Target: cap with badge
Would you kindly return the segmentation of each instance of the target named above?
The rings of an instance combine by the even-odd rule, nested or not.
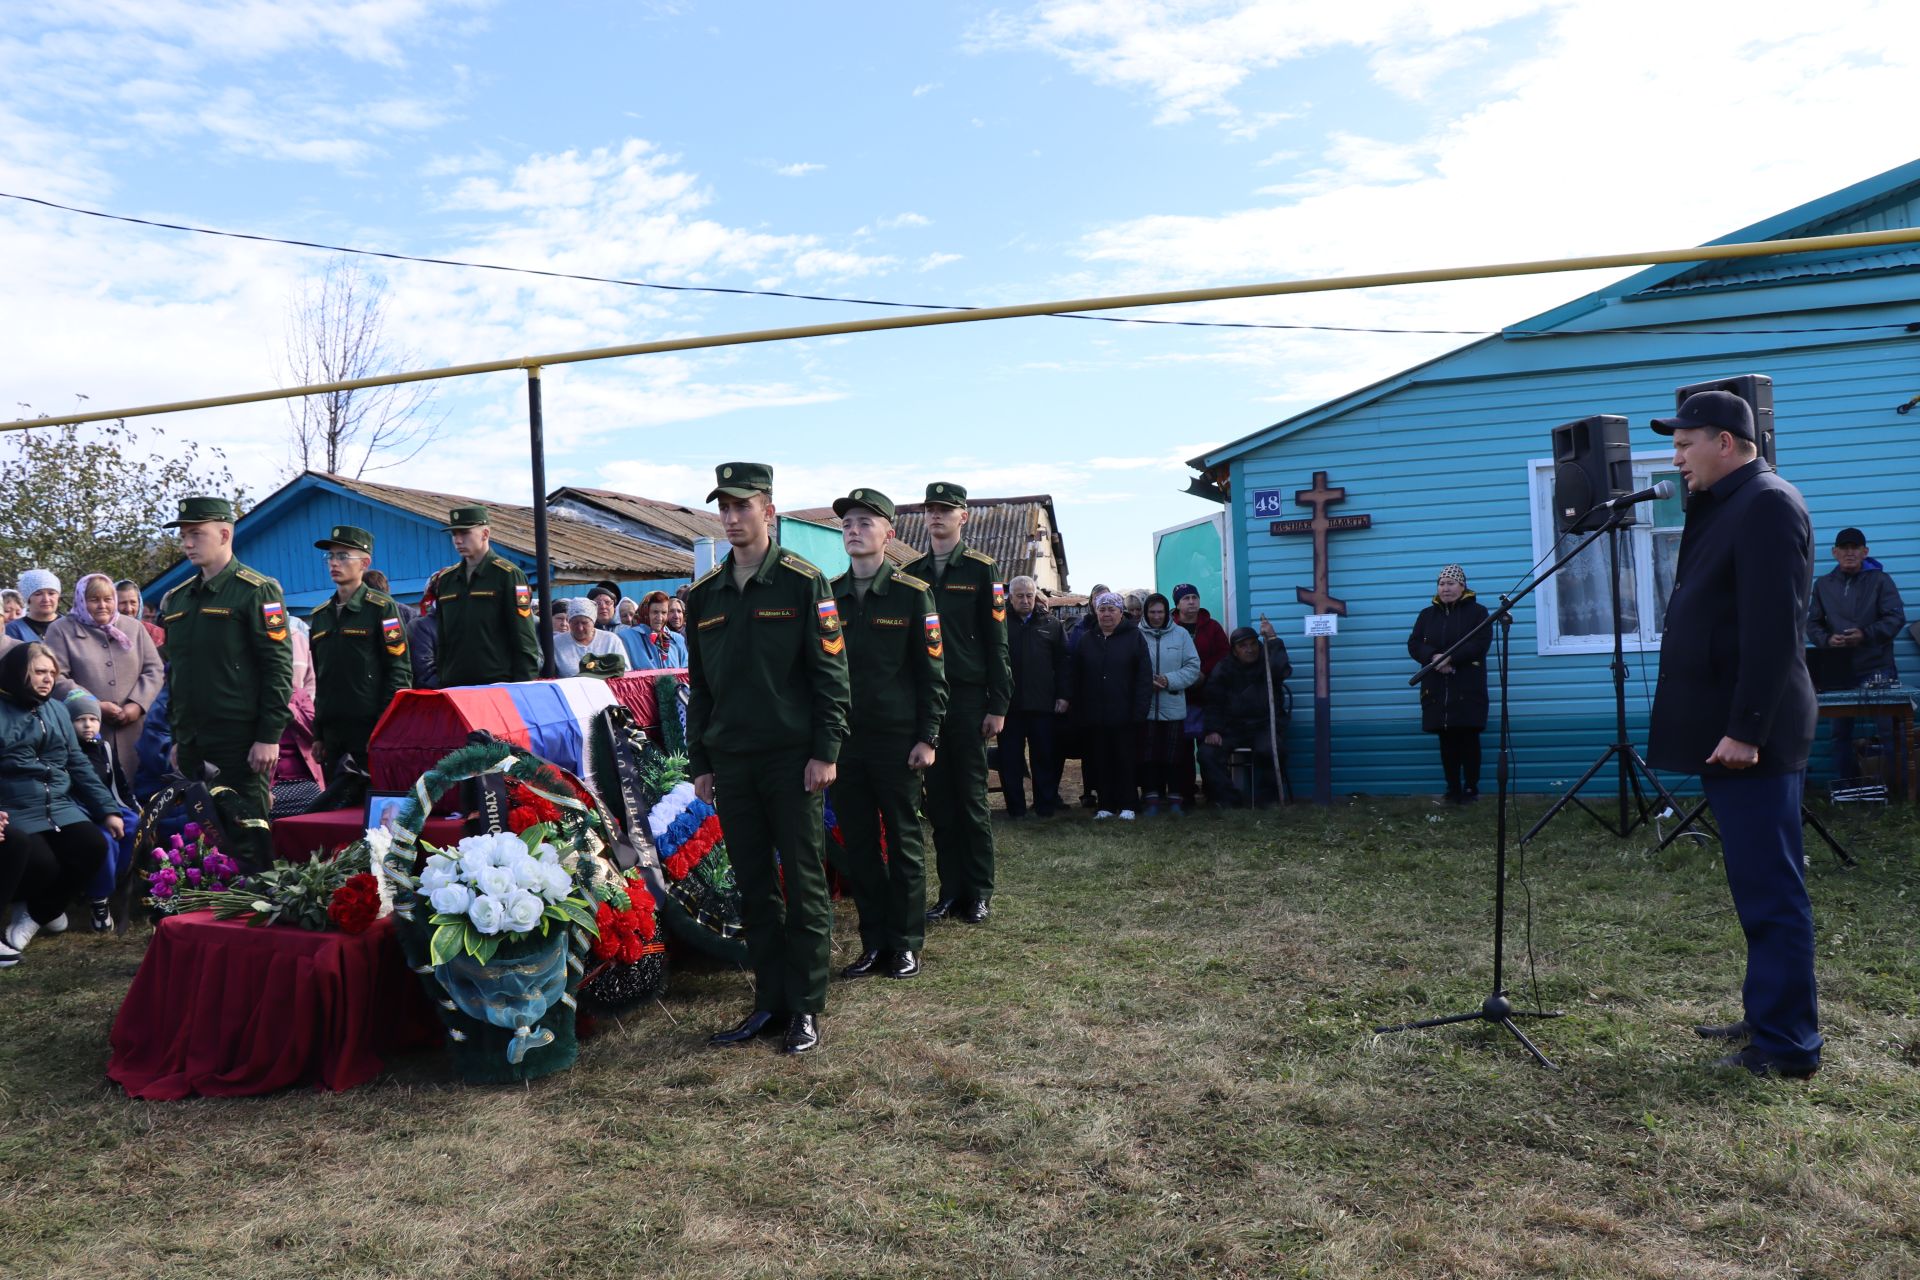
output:
[[[488,510],[484,505],[472,504],[455,507],[450,510],[446,528],[448,532],[490,525],[490,518]]]
[[[769,464],[750,462],[733,462],[716,466],[716,486],[705,498],[709,503],[723,496],[738,498],[749,498],[756,494],[771,494],[773,482],[773,468]]]
[[[337,548],[358,551],[371,555],[373,548],[373,535],[367,530],[353,526],[333,526],[330,537],[318,541],[314,544],[317,549],[330,550]]]
[[[968,506],[966,487],[949,482],[934,482],[927,485],[923,506],[943,506],[963,509]]]
[[[168,528],[177,528],[189,525],[218,522],[231,524],[237,520],[232,502],[225,498],[209,496],[193,496],[184,498],[180,501],[177,518],[162,526]]]
[[[845,497],[834,500],[832,507],[836,517],[844,518],[851,509],[857,507],[863,508],[890,521],[896,518],[897,513],[895,504],[887,495],[875,489],[867,488],[856,488]]]
[[[1727,432],[1741,439],[1756,441],[1752,410],[1744,400],[1730,391],[1710,390],[1688,396],[1674,417],[1652,419],[1650,426],[1655,432],[1664,435],[1671,435],[1678,429],[1696,429]]]

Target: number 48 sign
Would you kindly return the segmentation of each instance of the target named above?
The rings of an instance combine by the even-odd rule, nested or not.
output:
[[[1279,516],[1283,509],[1282,502],[1282,491],[1273,489],[1257,490],[1252,492],[1253,517],[1258,518],[1271,519]]]

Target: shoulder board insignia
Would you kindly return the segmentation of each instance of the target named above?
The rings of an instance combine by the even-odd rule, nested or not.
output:
[[[693,581],[692,587],[700,587],[717,576],[725,565],[725,561],[718,563],[706,573]]]
[[[367,602],[379,607],[384,607],[395,602],[390,597],[374,591],[368,590],[366,597]]]
[[[819,578],[823,576],[817,568],[798,556],[782,553],[780,564],[808,578]]]
[[[268,585],[272,580],[248,568],[241,567],[236,569],[235,576],[247,584],[258,587]]]
[[[964,553],[965,557],[990,566],[994,566],[995,562],[993,558],[979,551],[969,548]]]
[[[491,555],[486,563],[491,565],[495,565],[510,571],[516,567],[497,555]]]
[[[928,581],[896,569],[892,576],[893,580],[911,589],[922,590],[930,590],[931,586]]]

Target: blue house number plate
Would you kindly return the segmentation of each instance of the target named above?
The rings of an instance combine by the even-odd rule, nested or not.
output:
[[[1255,518],[1274,518],[1282,513],[1282,490],[1253,490],[1252,497],[1253,509],[1252,513]]]

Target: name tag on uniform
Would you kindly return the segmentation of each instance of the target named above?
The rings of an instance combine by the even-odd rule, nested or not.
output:
[[[948,583],[944,585],[944,590],[972,593],[978,590],[974,584],[962,583]]]
[[[163,623],[171,623],[188,615],[184,611],[163,615],[162,620]]]
[[[232,612],[231,608],[217,607],[204,607],[199,611],[202,616],[213,617],[232,617]]]
[[[347,636],[367,636],[371,634],[370,629],[364,628],[343,628],[341,633]]]
[[[723,625],[727,620],[727,614],[717,614],[700,620],[697,626],[697,630],[704,631]]]
[[[761,608],[754,611],[755,618],[761,620],[788,620],[796,618],[799,614],[795,608]]]
[[[906,628],[909,624],[909,619],[902,617],[876,617],[871,620],[871,625],[876,627],[897,628]]]
[[[498,594],[493,590],[473,590],[468,593],[471,598],[490,598]]]

